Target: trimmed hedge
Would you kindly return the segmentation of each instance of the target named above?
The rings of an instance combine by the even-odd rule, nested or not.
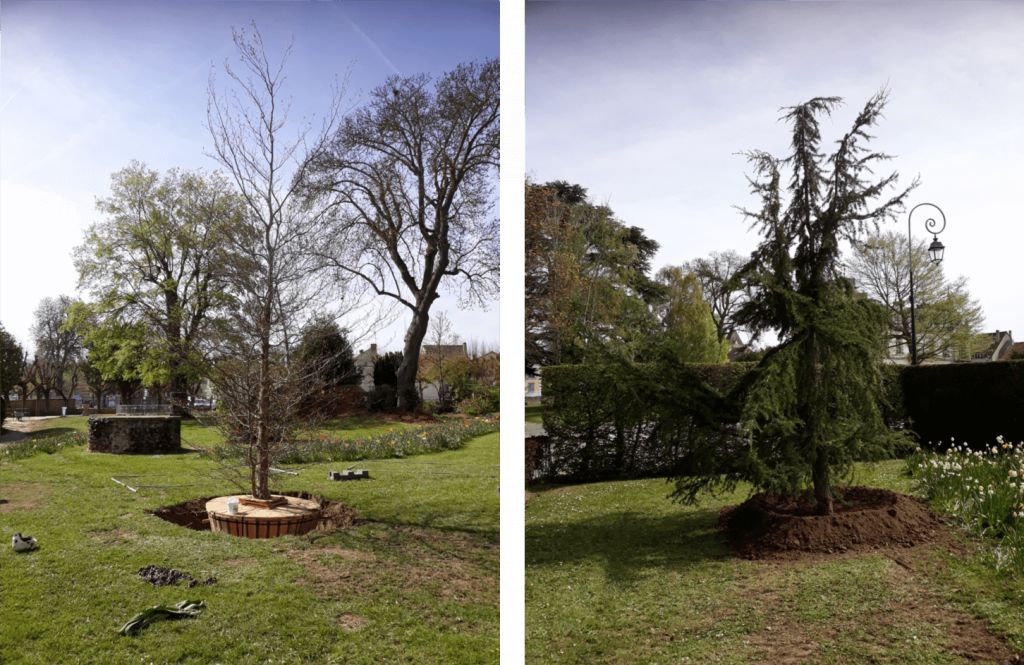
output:
[[[548,438],[530,451],[529,480],[557,479],[571,482],[686,474],[679,462],[689,447],[712,430],[727,437],[738,418],[739,403],[729,396],[755,367],[757,363],[731,363],[719,365],[685,365],[673,367],[651,364],[553,366],[544,368],[545,427]],[[923,447],[945,449],[952,439],[981,447],[991,444],[999,434],[1009,441],[1024,442],[1024,360],[909,367],[883,365],[885,392],[882,414],[891,429],[912,431]]]
[[[549,438],[543,461],[539,463],[545,477],[557,477],[568,480],[587,480],[657,476],[677,472],[676,463],[704,426],[721,427],[723,423],[735,422],[738,415],[727,395],[754,366],[748,362],[717,365],[686,364],[669,367],[655,364],[621,364],[554,366],[544,368],[545,415],[544,426]]]
[[[909,367],[903,370],[900,378],[905,410],[911,428],[918,436],[922,446],[941,449],[948,447],[951,438],[979,448],[991,445],[997,436],[1002,435],[1007,441],[1024,442],[1024,360],[1005,361]]]

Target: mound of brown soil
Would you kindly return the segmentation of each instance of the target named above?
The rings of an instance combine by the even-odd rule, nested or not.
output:
[[[719,524],[739,555],[748,558],[762,558],[789,552],[811,552],[830,553],[898,546],[907,547],[934,540],[946,532],[943,522],[920,500],[884,489],[861,487],[834,488],[835,500],[833,516],[816,515],[813,497],[808,493],[796,498],[763,493],[754,496],[738,506],[722,509]]]
[[[195,530],[206,531],[211,530],[205,504],[216,496],[198,498],[146,512],[178,525]],[[281,492],[280,494],[316,501],[322,508],[321,518],[316,530],[323,531],[349,527],[362,523],[354,509],[348,505],[304,492]]]

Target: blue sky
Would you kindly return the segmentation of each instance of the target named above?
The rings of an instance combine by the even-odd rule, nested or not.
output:
[[[21,340],[27,343],[34,310],[41,297],[75,293],[77,278],[70,254],[96,216],[95,199],[108,193],[110,175],[136,158],[161,171],[171,167],[214,169],[206,123],[207,84],[211,71],[223,82],[223,62],[235,59],[230,30],[256,21],[274,59],[293,38],[293,50],[287,69],[286,92],[292,96],[291,120],[317,120],[329,104],[333,80],[346,81],[345,108],[358,106],[365,94],[392,74],[443,73],[461,62],[498,57],[498,4],[491,0],[451,2],[179,2],[3,1],[0,22],[0,321]],[[498,343],[497,303],[485,311],[458,311],[454,297],[442,296],[433,311],[447,311],[461,337]],[[385,348],[400,348],[407,316],[403,312],[399,321],[370,338]]]
[[[526,20],[526,170],[535,182],[562,179],[587,187],[593,200],[609,204],[625,222],[645,228],[662,246],[654,266],[683,261],[730,247],[747,254],[759,241],[732,206],[753,205],[744,178],[746,163],[736,152],[756,148],[783,155],[788,141],[786,127],[778,122],[779,108],[829,94],[844,97],[847,105],[822,125],[824,140],[839,139],[870,95],[887,85],[892,95],[874,145],[897,157],[891,164],[908,184],[918,174],[923,182],[909,202],[933,201],[946,212],[946,275],[967,275],[971,293],[981,301],[988,329],[1013,330],[1016,340],[1024,340],[1024,317],[1016,268],[1024,255],[1024,205],[1019,193],[1024,151],[1024,2],[725,2],[529,2]],[[915,218],[914,237],[926,238],[922,220]],[[906,232],[906,218],[886,229]]]

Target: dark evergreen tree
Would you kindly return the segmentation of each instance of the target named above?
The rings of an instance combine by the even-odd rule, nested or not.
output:
[[[15,338],[0,323],[0,426],[6,417],[8,400],[9,395],[22,379],[22,373],[24,352]]]
[[[354,351],[343,330],[331,319],[317,319],[310,323],[304,330],[296,351],[296,357],[309,372],[315,375],[318,387],[323,390],[332,390],[344,385],[354,385],[359,383],[360,376],[355,366]]]
[[[886,319],[880,307],[857,293],[842,272],[840,240],[852,240],[896,216],[913,186],[893,193],[899,174],[874,178],[871,171],[891,157],[869,149],[869,129],[879,121],[887,96],[884,90],[870,99],[831,155],[822,154],[819,121],[842,103],[839,97],[816,98],[785,110],[783,119],[792,126],[791,153],[782,160],[760,151],[746,153],[757,175],[748,179],[761,204],[759,211],[741,210],[764,238],[741,273],[752,288],[752,297],[737,316],[738,323],[753,329],[775,329],[781,343],[766,354],[735,394],[742,399],[741,424],[724,451],[720,442],[691,452],[686,465],[694,475],[677,477],[675,497],[692,501],[703,488],[727,489],[744,480],[758,488],[792,496],[812,485],[819,514],[832,514],[834,480],[848,474],[854,460],[884,455],[894,441],[881,418],[882,385],[879,366],[884,349]],[[790,170],[789,185],[782,194],[782,169]]]
[[[389,352],[380,356],[374,361],[373,372],[374,387],[368,397],[368,407],[374,411],[390,411],[395,409],[398,403],[397,398],[398,371],[403,359],[403,352]]]

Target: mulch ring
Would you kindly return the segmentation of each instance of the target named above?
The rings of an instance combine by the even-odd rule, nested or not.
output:
[[[908,547],[938,540],[946,541],[952,538],[945,523],[920,500],[884,489],[863,487],[834,487],[835,502],[833,516],[816,515],[813,498],[809,492],[796,498],[779,496],[768,493],[757,494],[738,506],[724,508],[720,513],[719,525],[739,556],[751,559],[774,558],[790,558],[805,553],[838,553],[854,551],[868,551],[893,546]]]
[[[195,530],[210,531],[209,519],[205,507],[207,502],[217,496],[208,496],[194,499],[144,512],[178,525]],[[316,501],[321,506],[322,514],[316,530],[327,531],[359,525],[365,521],[360,519],[354,508],[342,503],[304,492],[280,492],[278,494]]]

